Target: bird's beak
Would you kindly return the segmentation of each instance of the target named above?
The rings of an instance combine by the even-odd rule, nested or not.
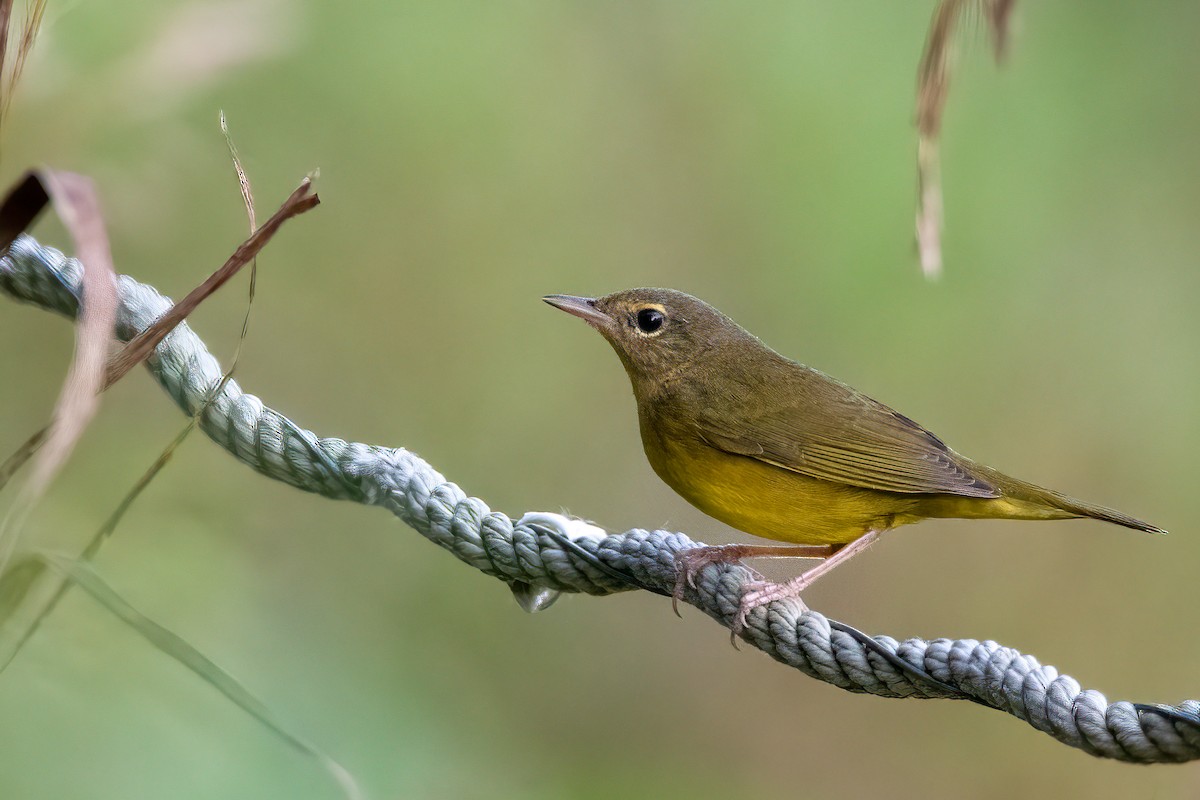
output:
[[[608,327],[613,319],[608,315],[596,308],[596,300],[592,298],[564,295],[547,295],[541,299],[554,307],[581,318],[593,325],[599,327]]]

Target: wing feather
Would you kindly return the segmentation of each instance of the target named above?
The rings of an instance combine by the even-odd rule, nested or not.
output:
[[[798,365],[791,378],[773,394],[769,408],[747,396],[736,415],[718,413],[711,408],[701,410],[697,420],[702,438],[714,447],[816,478],[864,488],[903,493],[944,493],[983,498],[1000,497],[998,490],[973,471],[971,462],[952,451],[939,438],[910,419],[850,387],[809,368]],[[778,403],[781,394],[786,402]]]

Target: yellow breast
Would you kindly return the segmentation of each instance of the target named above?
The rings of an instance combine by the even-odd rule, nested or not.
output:
[[[764,538],[800,544],[843,544],[855,540],[871,528],[888,528],[920,518],[912,515],[915,499],[896,494],[853,487],[813,478],[748,457],[728,454],[695,439],[643,428],[643,444],[652,468],[668,485],[703,512],[738,529]]]

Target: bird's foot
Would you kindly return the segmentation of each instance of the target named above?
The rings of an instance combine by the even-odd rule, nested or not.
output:
[[[809,576],[816,570],[811,570],[791,580],[780,583],[765,581],[754,581],[743,584],[743,592],[739,601],[739,607],[731,625],[731,642],[736,647],[736,641],[746,627],[748,614],[757,608],[785,598],[796,598],[800,602],[802,609],[808,610],[799,595],[815,580]]]
[[[679,551],[675,555],[675,566],[676,576],[672,599],[672,607],[676,616],[681,616],[678,609],[678,602],[682,599],[687,588],[696,589],[696,575],[710,564],[729,563],[738,563],[744,558],[754,554],[755,547],[750,545],[736,544],[728,545],[695,547]]]
[[[672,600],[675,613],[679,617],[678,604],[687,588],[696,589],[696,577],[707,565],[722,563],[738,563],[747,558],[756,557],[776,557],[827,558],[835,552],[835,546],[827,545],[766,545],[730,544],[718,546],[699,546],[676,552],[675,558],[676,577]]]
[[[821,563],[798,576],[782,583],[755,581],[746,583],[739,602],[739,609],[731,624],[731,640],[736,648],[736,639],[744,631],[749,613],[757,608],[785,598],[800,598],[800,594],[825,574],[864,550],[876,541],[881,533],[877,530],[869,530],[862,536],[849,544],[837,548]],[[808,610],[801,599],[801,608]]]

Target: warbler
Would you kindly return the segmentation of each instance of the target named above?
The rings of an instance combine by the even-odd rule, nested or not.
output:
[[[549,294],[544,301],[586,321],[606,339],[618,355],[631,381],[645,454],[657,475],[699,510],[742,531],[792,546],[732,545],[686,549],[677,558],[676,601],[704,565],[758,556],[823,558],[823,563],[782,584],[759,582],[742,596],[737,626],[754,607],[801,592],[822,575],[866,548],[888,529],[929,518],[1053,520],[1088,517],[1151,533],[1166,531],[1122,513],[1022,481],[964,457],[913,420],[817,370],[782,356],[715,308],[690,295],[670,289],[638,288],[593,298]]]

